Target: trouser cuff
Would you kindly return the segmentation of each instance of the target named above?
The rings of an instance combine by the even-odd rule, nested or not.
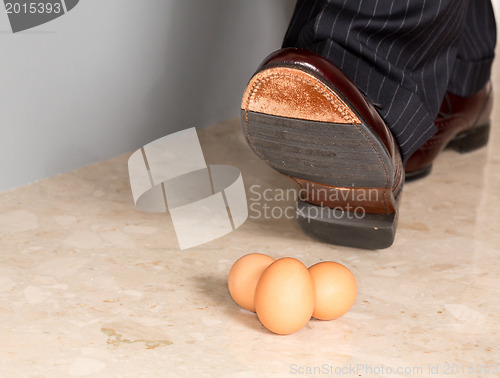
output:
[[[465,97],[471,96],[481,90],[486,84],[490,80],[493,57],[487,59],[476,61],[470,61],[457,58],[449,81],[447,90],[452,93],[458,96]]]

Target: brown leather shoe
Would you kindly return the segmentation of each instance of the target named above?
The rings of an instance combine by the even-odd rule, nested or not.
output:
[[[249,144],[256,154],[273,168],[294,180],[300,188],[297,206],[297,217],[300,225],[308,234],[328,243],[373,249],[389,247],[393,242],[396,230],[398,210],[404,178],[404,172],[399,149],[386,125],[374,108],[348,78],[329,61],[314,53],[302,49],[286,48],[278,51],[267,57],[250,80],[244,94],[241,107],[241,115],[244,134]]]
[[[490,126],[490,118],[493,102],[492,87],[490,82],[480,91],[469,97],[460,97],[450,93],[446,94],[435,122],[438,129],[437,133],[414,153],[405,164],[406,181],[415,180],[427,176],[431,171],[433,162],[442,150],[446,148],[451,148],[461,153],[469,152],[485,146],[488,141]]]

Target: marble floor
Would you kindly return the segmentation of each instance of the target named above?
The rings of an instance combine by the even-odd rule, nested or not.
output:
[[[305,236],[292,218],[266,219],[250,210],[250,217],[239,229],[224,237],[189,250],[179,250],[170,218],[164,214],[141,213],[134,208],[126,169],[129,154],[0,194],[0,377],[53,377],[76,376],[107,377],[231,377],[307,376],[411,376],[500,377],[500,215],[500,131],[495,126],[488,147],[464,156],[448,150],[437,161],[431,177],[405,186],[396,241],[390,249],[375,251],[358,250],[319,243]],[[311,321],[303,330],[288,336],[276,336],[263,328],[254,314],[240,309],[230,298],[225,280],[234,261],[249,252],[262,252],[277,258],[287,256],[298,258],[308,266],[325,259],[341,262],[353,271],[360,287],[357,300],[350,312],[335,321]],[[201,130],[200,137],[208,163],[236,165],[242,172],[250,202],[252,184],[265,188],[292,188],[291,183],[261,162],[245,145],[237,119]],[[269,206],[285,209],[294,205],[292,199],[270,201]],[[500,122],[500,106],[494,107],[493,126]],[[495,83],[500,87],[499,69],[495,70]]]

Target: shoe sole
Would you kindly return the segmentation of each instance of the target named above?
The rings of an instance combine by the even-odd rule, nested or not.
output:
[[[376,133],[367,125],[347,99],[330,83],[301,67],[276,66],[259,71],[250,81],[243,97],[241,116],[244,135],[254,152],[272,168],[296,181],[320,187],[328,187],[329,193],[347,193],[344,199],[329,201],[329,207],[310,204],[300,198],[297,204],[297,216],[299,224],[307,234],[328,243],[368,249],[386,248],[393,243],[397,224],[397,202],[391,190],[394,182],[394,170],[391,158],[385,146]],[[356,197],[354,193],[379,193],[376,197],[364,198]],[[364,215],[360,217],[362,208]]]

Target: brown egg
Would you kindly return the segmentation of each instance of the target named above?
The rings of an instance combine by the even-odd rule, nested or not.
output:
[[[314,283],[312,278],[308,270],[300,261],[293,258],[283,258],[275,261],[266,269],[260,278],[255,293],[255,308],[259,319],[266,328],[275,333],[284,335],[293,333],[301,329],[310,319],[314,309],[315,296]]]
[[[355,302],[357,294],[357,285],[355,277],[349,269],[343,265],[335,262],[327,261],[315,264],[309,268],[310,273],[314,281],[316,293],[316,303],[312,316],[317,319],[324,320],[330,320],[335,319],[343,315],[352,307]]]
[[[264,270],[275,260],[265,254],[253,253],[244,256],[237,260],[233,265],[229,273],[228,280],[228,286],[230,294],[236,303],[247,310],[255,312],[254,296],[256,287],[260,277]]]

